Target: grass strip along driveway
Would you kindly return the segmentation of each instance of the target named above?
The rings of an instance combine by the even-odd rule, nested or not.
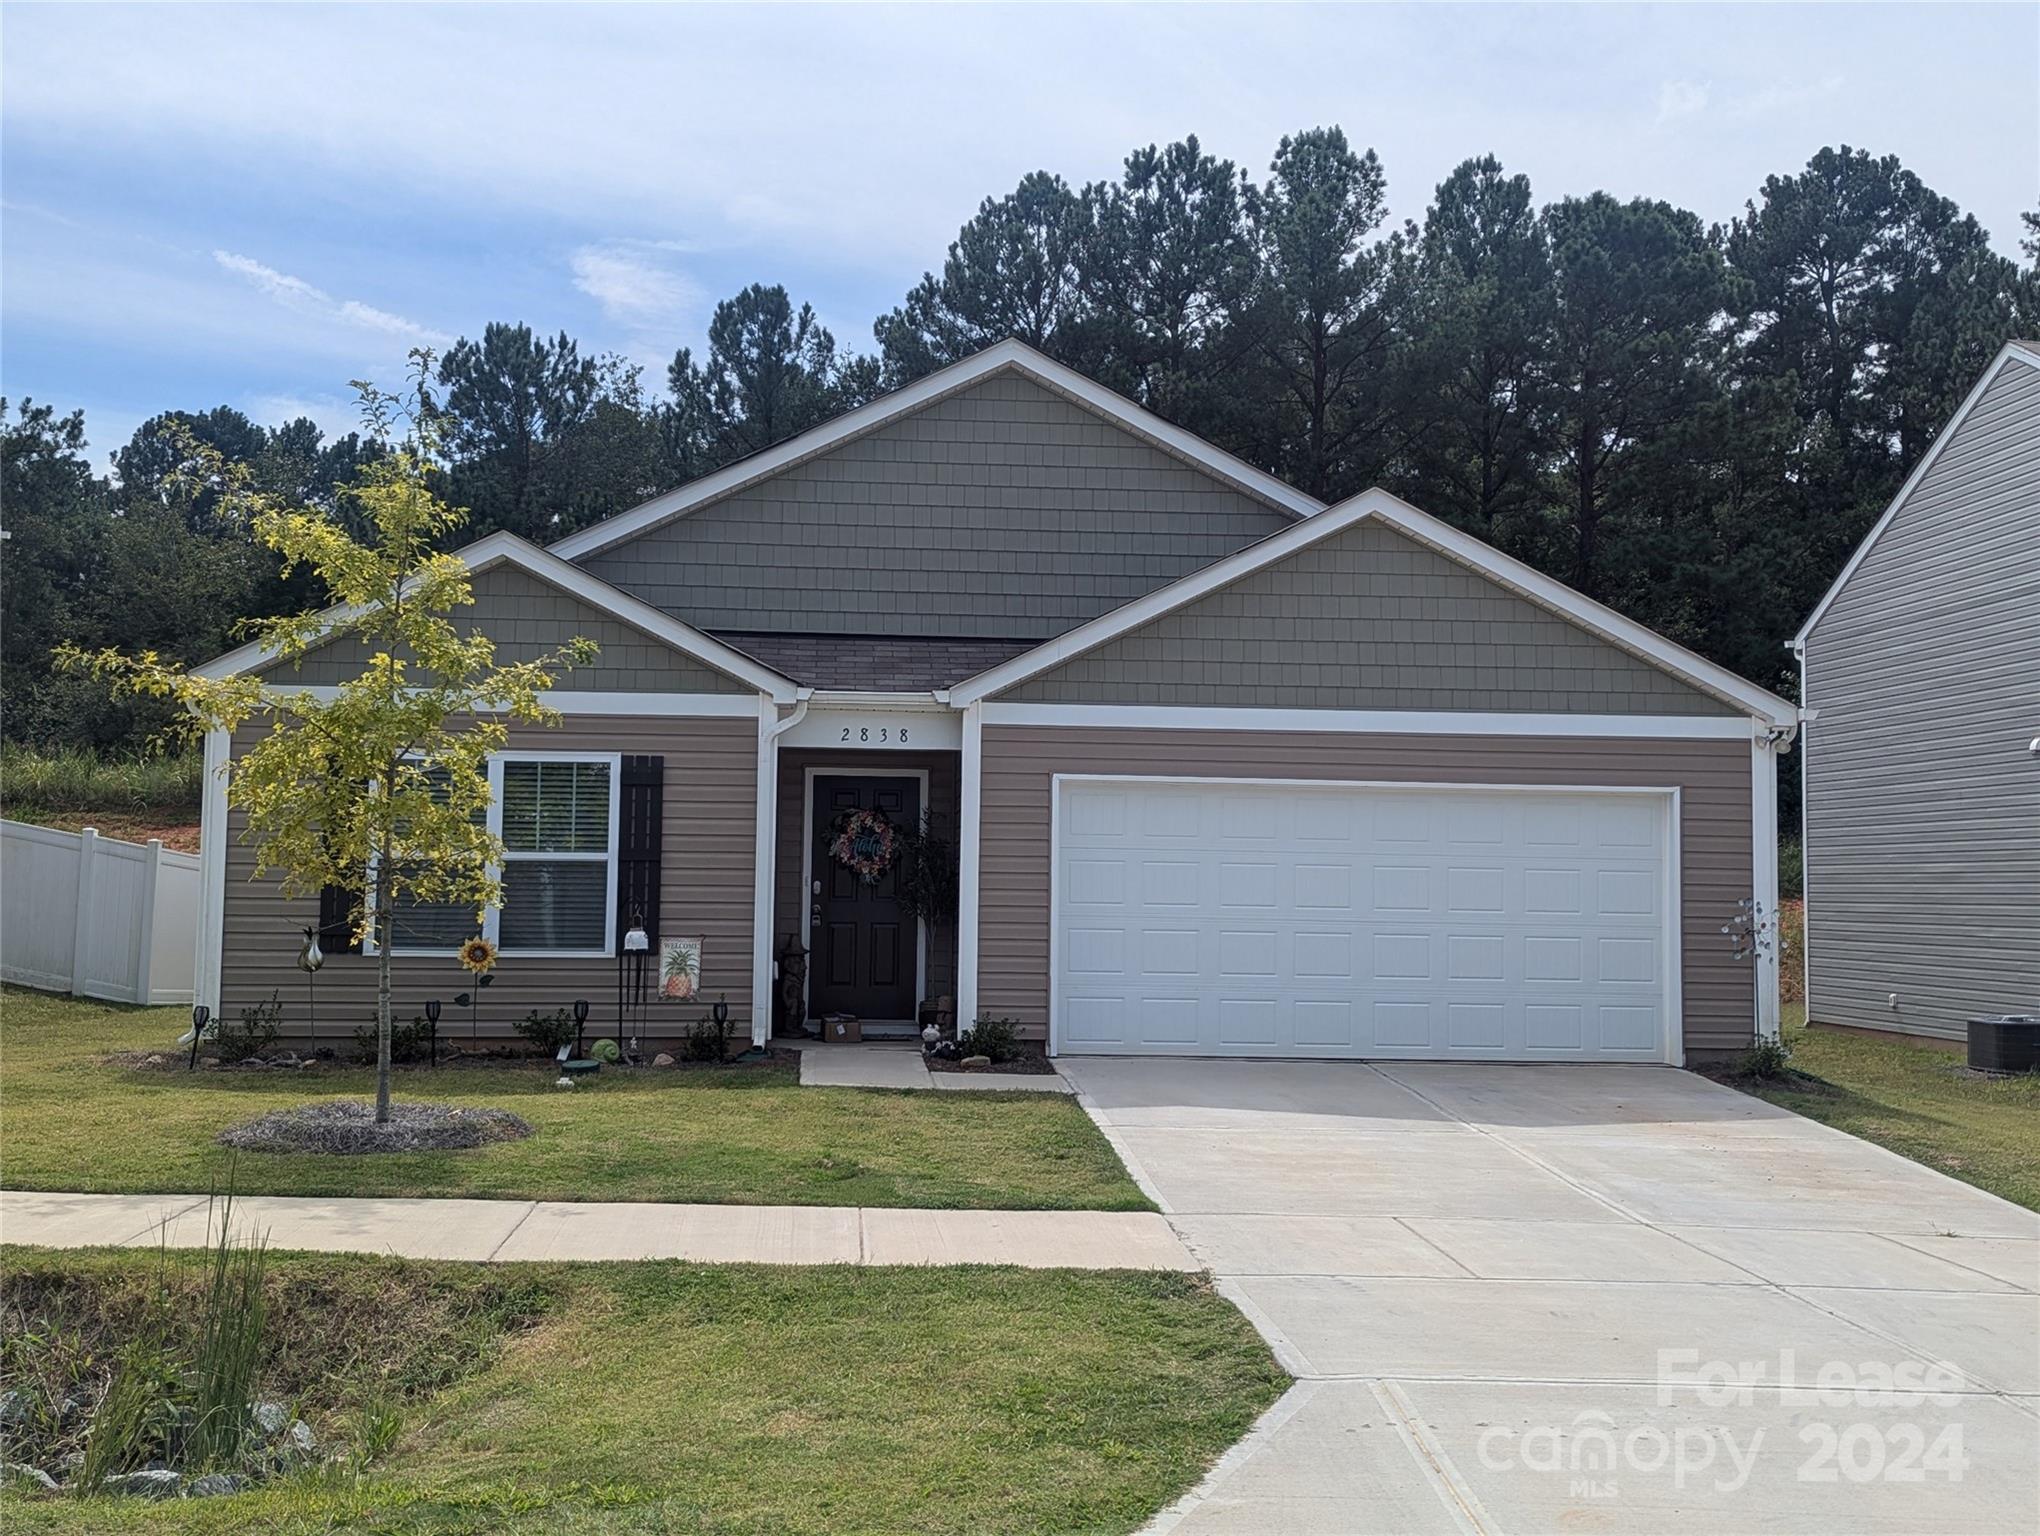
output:
[[[2040,1211],[2040,1075],[1995,1079],[1968,1071],[1962,1055],[1894,1036],[1886,1038],[1804,1027],[1804,1004],[1787,1005],[1785,1037],[1792,1050],[1790,1076],[1774,1082],[1739,1080],[1735,1085],[1776,1104],[1879,1145],[2028,1208]]]
[[[310,1471],[232,1497],[170,1502],[0,1492],[0,1522],[10,1533],[155,1532],[713,1532],[720,1536],[820,1536],[824,1533],[1128,1533],[1183,1492],[1288,1384],[1239,1312],[1192,1276],[1021,1270],[705,1267],[673,1263],[492,1267],[278,1254],[266,1284],[277,1349],[264,1385],[282,1386],[325,1444],[348,1445],[361,1407],[394,1405],[402,1426],[393,1446],[361,1471]],[[104,1295],[155,1284],[155,1254],[61,1254],[0,1249],[0,1274],[16,1309],[42,1313],[43,1334],[71,1332],[125,1311]]]
[[[189,1016],[179,1009],[133,1009],[9,988],[0,999],[0,1184],[17,1189],[205,1193],[232,1185],[240,1194],[418,1196],[939,1208],[1151,1210],[1083,1110],[1061,1095],[900,1093],[798,1087],[791,1069],[605,1072],[572,1091],[559,1090],[545,1065],[398,1070],[397,1097],[509,1109],[535,1125],[531,1139],[454,1152],[334,1157],[229,1152],[214,1142],[218,1131],[269,1110],[326,1098],[372,1096],[374,1075],[367,1069],[187,1073],[120,1067],[105,1060],[114,1051],[171,1051]]]

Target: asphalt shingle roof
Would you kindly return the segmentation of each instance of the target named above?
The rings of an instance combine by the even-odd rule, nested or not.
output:
[[[821,689],[922,692],[943,688],[997,665],[1037,645],[1039,641],[1015,639],[922,637],[719,631],[715,638],[799,683]]]

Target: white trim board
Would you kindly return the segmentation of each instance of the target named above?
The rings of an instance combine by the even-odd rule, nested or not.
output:
[[[604,715],[628,718],[755,718],[762,703],[771,708],[771,702],[749,693],[726,694],[647,693],[550,690],[540,695],[542,705],[564,715]],[[335,684],[297,685],[276,682],[265,686],[265,693],[274,696],[304,695],[317,700],[330,700],[341,692]],[[475,714],[492,715],[503,711],[480,709]]]
[[[1018,340],[1010,338],[796,436],[557,542],[551,549],[567,560],[578,560],[729,495],[1006,370],[1015,371],[1071,399],[1265,503],[1300,518],[1317,514],[1324,504],[1164,420]]]
[[[843,765],[807,765],[803,771],[802,846],[800,900],[800,932],[808,963],[803,975],[802,1020],[788,1021],[798,1029],[812,1013],[811,995],[814,951],[812,941],[814,811],[815,784],[818,777],[902,779],[917,781],[919,788],[918,815],[925,818],[929,811],[930,775],[928,768],[885,770]],[[918,1008],[927,998],[928,926],[924,918],[917,917],[915,999],[916,1017],[908,1020],[869,1020],[865,1022],[892,1024],[901,1023],[918,1024]],[[776,881],[776,869],[770,873]]]
[[[220,1015],[223,966],[224,912],[229,826],[228,779],[231,761],[231,737],[228,731],[215,729],[205,734],[200,845],[201,883],[194,966],[194,998],[211,1010],[215,1019]]]
[[[1742,712],[1782,728],[1797,723],[1796,706],[1378,488],[1352,498],[950,688],[947,697],[958,705],[989,698],[1372,517]]]
[[[1051,776],[1047,1016],[1047,1051],[1052,1058],[1061,1054],[1056,1002],[1060,991],[1057,940],[1061,925],[1061,838],[1063,794],[1065,784],[1106,783],[1278,788],[1320,792],[1495,793],[1542,795],[1593,795],[1650,798],[1663,804],[1660,820],[1664,881],[1661,939],[1664,946],[1664,1033],[1660,1061],[1673,1066],[1684,1065],[1683,971],[1683,875],[1680,855],[1684,792],[1677,786],[1634,786],[1579,784],[1449,783],[1417,781],[1284,779],[1252,776],[1085,773],[1057,773]],[[1310,1057],[1299,1054],[1272,1059],[1370,1059],[1363,1057]],[[1397,1060],[1450,1060],[1443,1057],[1382,1057]]]
[[[1086,728],[1453,735],[1650,739],[1751,740],[1752,720],[1743,716],[1695,716],[1524,714],[1441,711],[1363,711],[1072,704],[1013,704],[988,701],[981,705],[984,724]]]
[[[543,582],[604,611],[621,622],[782,703],[793,703],[798,685],[751,658],[519,536],[499,530],[455,552],[475,575],[502,563],[514,564]],[[194,676],[218,678],[258,668],[279,658],[275,645],[256,641],[193,668]],[[330,627],[340,626],[362,614],[359,605],[341,604],[323,611]],[[750,702],[746,700],[742,713],[750,713]]]
[[[2014,362],[2040,370],[2040,354],[2013,340],[2004,346],[1927,449],[1923,456],[1790,642],[1792,648],[1803,648],[1812,632],[1950,442],[1978,402],[2001,373]]]

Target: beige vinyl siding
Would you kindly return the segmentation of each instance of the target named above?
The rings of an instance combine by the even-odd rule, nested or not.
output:
[[[2028,749],[2040,732],[2040,368],[2013,358],[1985,389],[1810,633],[1805,644],[1805,704],[1816,713],[1803,734],[1810,1017],[1822,1022],[1959,1039],[1975,1014],[2040,1011],[2040,761]]]
[[[803,934],[803,856],[806,846],[806,771],[852,775],[906,775],[925,769],[928,774],[928,805],[936,824],[955,837],[960,811],[960,753],[917,754],[782,748],[779,754],[773,952],[776,957],[785,938]],[[933,927],[928,934],[927,998],[955,994],[956,934],[953,924]]]
[[[1029,377],[1005,371],[582,560],[591,573],[705,630],[1047,639],[1290,525],[1294,519]]]
[[[1045,1038],[1049,990],[1051,784],[1054,774],[1134,774],[1457,784],[1676,787],[1682,791],[1680,836],[1683,1030],[1689,1056],[1746,1048],[1753,1036],[1755,979],[1750,963],[1735,960],[1721,929],[1752,890],[1751,755],[1747,742],[1160,730],[986,725],[983,735],[979,1006],[985,1012],[1016,1017],[1031,1038]]]
[[[516,566],[505,563],[487,569],[473,578],[474,604],[452,616],[458,629],[487,633],[495,643],[498,662],[522,662],[550,654],[577,637],[595,641],[601,651],[592,665],[561,675],[560,688],[587,691],[741,694],[756,691],[686,654]],[[369,650],[359,638],[349,634],[311,651],[295,669],[278,664],[265,670],[274,681],[318,685],[333,685],[361,675]]]
[[[755,718],[647,718],[575,715],[558,728],[511,727],[510,749],[662,755],[665,761],[661,870],[662,938],[703,938],[703,991],[709,1001],[726,992],[735,1018],[750,1020],[758,726]],[[246,818],[230,813],[223,929],[222,1010],[227,1016],[276,992],[285,1006],[286,1032],[302,1039],[306,1004],[305,978],[295,965],[304,929],[319,918],[316,893],[286,901],[272,878],[254,882],[255,850],[241,840]],[[481,1035],[486,1040],[514,1039],[510,1024],[530,1010],[563,1008],[580,996],[592,1002],[591,1032],[613,1030],[617,973],[615,959],[506,958],[483,997]],[[376,960],[370,955],[330,954],[316,981],[319,1038],[340,1047],[374,1014]],[[399,955],[394,958],[396,1015],[405,1020],[421,1013],[428,997],[442,999],[444,1037],[466,1040],[469,1021],[450,1001],[470,980],[451,958]],[[682,1034],[700,1010],[652,1002],[646,1013],[654,1038]],[[260,727],[245,727],[234,739],[237,756],[257,738]]]
[[[1010,702],[1328,709],[1393,709],[1618,714],[1731,715],[1728,705],[1380,522],[1367,519],[1011,689],[999,697]]]

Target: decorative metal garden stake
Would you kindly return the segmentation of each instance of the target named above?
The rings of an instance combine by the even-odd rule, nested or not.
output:
[[[308,1021],[311,1041],[315,1047],[316,1039],[315,975],[323,965],[324,957],[318,942],[318,929],[308,926],[303,929],[304,942],[296,962],[298,966],[307,975],[308,1001]]]
[[[441,1013],[441,1002],[435,998],[427,1001],[425,1005],[425,1016],[429,1026],[430,1040],[430,1053],[431,1065],[436,1069],[437,1061],[437,1028]]]
[[[591,1010],[590,1002],[585,999],[576,999],[571,1006],[576,1025],[576,1034],[574,1054],[577,1058],[582,1056],[582,1035]]]
[[[644,927],[641,911],[633,907],[630,924],[618,953],[617,1044],[620,1052],[625,1048],[625,1025],[627,1008],[634,1025],[641,1023],[650,954],[650,938]],[[635,1048],[639,1032],[633,1027],[630,1045]]]
[[[211,1011],[207,1005],[199,1004],[192,1008],[192,1047],[187,1071],[195,1070],[201,1041],[211,1016]]]

